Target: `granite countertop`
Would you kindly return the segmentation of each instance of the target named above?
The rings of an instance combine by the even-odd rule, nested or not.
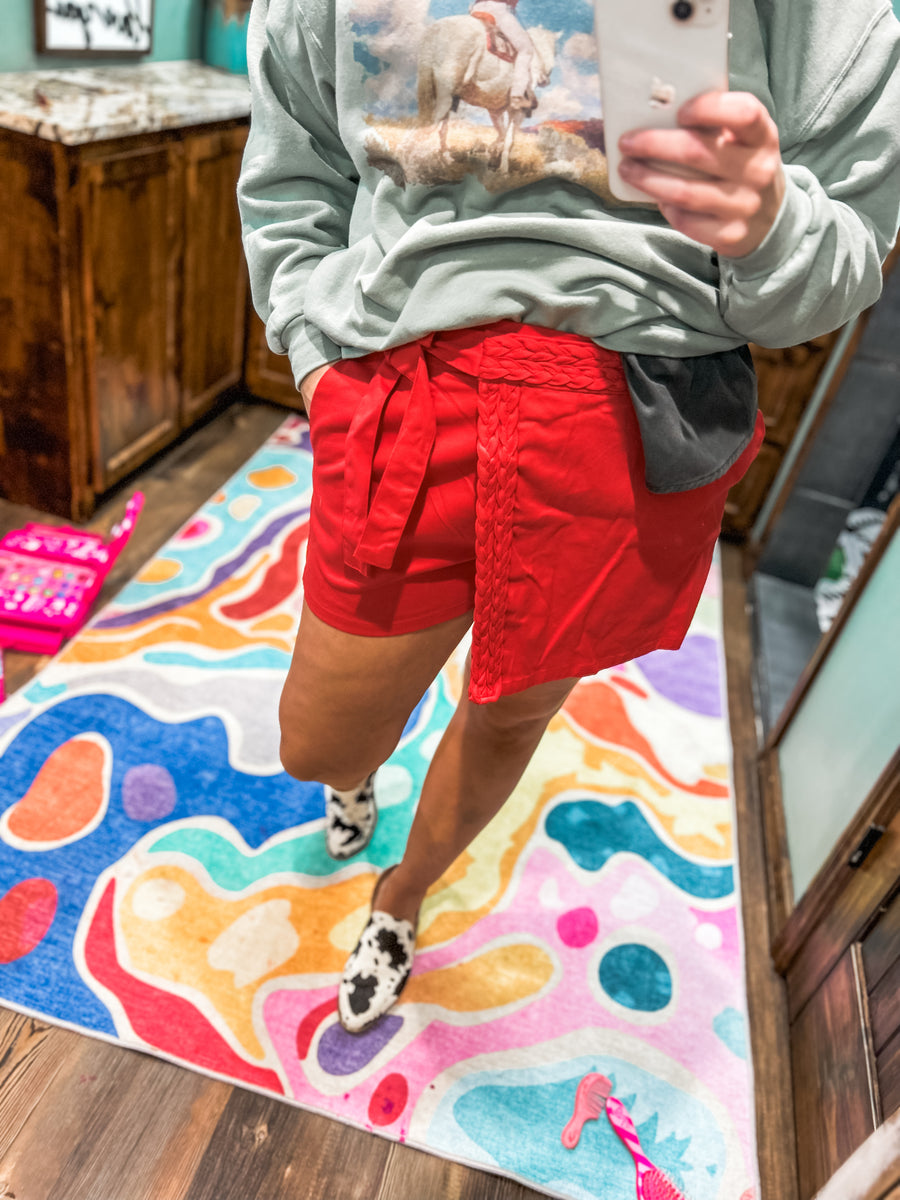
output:
[[[0,73],[0,126],[71,145],[247,116],[250,109],[248,79],[193,61],[175,61],[143,64]]]

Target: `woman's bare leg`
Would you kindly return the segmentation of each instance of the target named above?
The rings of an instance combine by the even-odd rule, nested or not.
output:
[[[325,625],[305,606],[293,659],[281,699],[282,761],[287,771],[301,779],[315,780],[346,791],[356,786],[392,754],[410,714],[469,627],[469,615],[412,634],[378,638],[349,635]],[[517,784],[554,713],[559,710],[577,680],[569,679],[539,685],[483,706],[470,703],[465,691],[437,748],[425,779],[403,859],[378,888],[378,908],[413,922],[425,893],[500,809]]]
[[[415,633],[380,638],[350,635],[324,624],[304,605],[293,658],[280,701],[281,759],[286,770],[298,779],[318,781],[343,791],[353,789],[392,754],[411,713],[470,626],[470,614]]]
[[[552,716],[559,710],[578,679],[570,679],[539,685],[484,706],[472,704],[464,693],[436,751],[426,777],[402,861],[381,883],[378,889],[378,908],[413,924],[427,889],[436,881],[500,809],[522,776]]]

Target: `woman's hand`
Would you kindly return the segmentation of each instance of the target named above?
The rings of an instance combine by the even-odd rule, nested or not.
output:
[[[743,257],[759,246],[774,223],[786,189],[777,127],[762,103],[753,94],[737,92],[708,92],[686,103],[678,112],[679,129],[646,129],[625,134],[620,140],[622,178],[653,197],[670,226],[726,257]]]
[[[312,400],[318,383],[333,363],[326,363],[308,373],[300,382],[299,391],[307,416],[310,415]]]

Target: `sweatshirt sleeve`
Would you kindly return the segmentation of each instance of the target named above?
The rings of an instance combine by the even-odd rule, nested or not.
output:
[[[786,195],[774,225],[759,248],[741,258],[720,257],[720,307],[726,323],[747,340],[771,347],[789,346],[838,328],[876,301],[882,286],[881,265],[896,237],[900,204],[900,25],[886,5],[870,19],[831,85],[814,97],[817,105],[809,116],[777,111],[786,179]],[[790,95],[782,97],[785,106],[797,109],[796,79],[805,66],[795,61],[790,76]],[[816,46],[807,42],[801,51],[808,59],[816,55]],[[777,88],[772,86],[777,109],[781,109]],[[783,59],[779,66],[786,75],[790,67]],[[805,5],[784,5],[782,9],[804,9]],[[792,44],[804,45],[798,31]],[[798,133],[784,136],[793,124]]]
[[[339,138],[332,65],[327,61],[322,42],[305,22],[297,0],[254,0],[248,24],[248,59],[251,93],[251,122],[238,185],[238,201],[254,306],[266,325],[268,345],[277,353],[288,353],[297,384],[313,368],[341,357],[341,348],[304,317],[304,295],[311,274],[324,256],[346,247],[349,222],[358,181],[356,169]]]

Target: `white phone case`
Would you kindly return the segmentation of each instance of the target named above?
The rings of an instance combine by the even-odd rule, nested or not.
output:
[[[594,0],[606,152],[611,190],[619,199],[652,203],[647,195],[620,178],[618,140],[624,133],[638,128],[675,128],[677,113],[684,102],[706,91],[728,89],[728,46],[729,0]]]

